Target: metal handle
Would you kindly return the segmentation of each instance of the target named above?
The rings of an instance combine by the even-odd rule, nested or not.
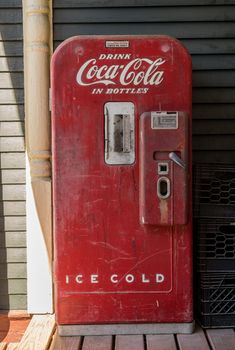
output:
[[[184,161],[174,152],[170,152],[169,154],[169,158],[178,165],[184,169],[185,169],[186,166]]]

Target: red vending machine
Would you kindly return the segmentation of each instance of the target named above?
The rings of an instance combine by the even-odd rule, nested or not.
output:
[[[176,40],[167,36],[78,36],[67,40],[58,47],[52,58],[52,124],[53,146],[53,198],[54,220],[54,272],[56,315],[60,335],[89,334],[193,332],[192,302],[192,234],[191,155],[191,59],[185,48]]]

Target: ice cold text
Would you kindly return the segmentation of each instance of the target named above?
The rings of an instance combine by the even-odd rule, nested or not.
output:
[[[127,274],[123,276],[124,275],[113,274],[106,278],[112,284],[120,284],[118,283],[123,282],[126,284],[133,284],[137,283],[148,284],[159,284],[163,283],[165,279],[164,275],[160,273],[156,273],[155,275],[150,277],[146,274],[142,274],[137,276],[133,274]],[[67,275],[65,276],[65,280],[66,284],[69,284],[74,282],[79,285],[84,283],[87,284],[99,284],[100,282],[100,278],[99,274],[93,274],[86,276],[82,274],[78,274],[76,275]]]

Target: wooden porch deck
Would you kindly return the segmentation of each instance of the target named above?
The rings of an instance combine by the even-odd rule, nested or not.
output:
[[[17,343],[0,343],[0,350],[235,350],[235,334],[234,329],[211,329],[204,331],[198,325],[194,334],[190,335],[175,334],[165,335],[127,335],[107,336],[61,337],[58,335],[53,315],[34,315],[29,324],[21,340]]]

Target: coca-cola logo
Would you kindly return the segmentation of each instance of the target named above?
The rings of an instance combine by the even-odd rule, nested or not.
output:
[[[147,58],[136,58],[124,63],[116,64],[104,64],[104,62],[95,58],[91,58],[82,64],[77,73],[76,78],[77,83],[82,86],[89,86],[98,84],[111,85],[115,85],[119,84],[122,86],[127,86],[131,85],[138,86],[140,85],[145,86],[156,86],[162,83],[164,79],[164,71],[160,69],[165,62],[163,58],[159,57],[154,60]]]

